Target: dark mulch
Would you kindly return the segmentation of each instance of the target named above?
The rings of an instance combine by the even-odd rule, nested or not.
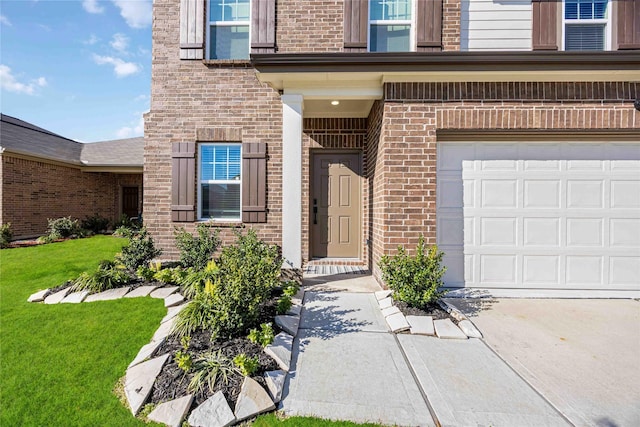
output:
[[[449,315],[449,313],[440,307],[437,303],[431,304],[424,310],[419,308],[411,307],[406,303],[402,301],[394,301],[394,305],[398,307],[405,316],[409,315],[424,316],[432,316],[434,320],[445,319],[450,319],[456,324],[459,322],[456,319]]]

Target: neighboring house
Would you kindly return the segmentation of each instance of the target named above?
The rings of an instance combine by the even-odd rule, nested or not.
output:
[[[117,220],[121,214],[137,217],[142,208],[142,170],[144,143],[142,138],[137,138],[89,143],[79,143],[15,118],[2,114],[0,124],[0,224],[11,223],[14,238],[32,237],[44,234],[47,228],[47,219],[68,216],[81,219],[98,214],[111,220]]]
[[[378,280],[380,256],[394,253],[398,245],[414,246],[421,234],[446,253],[446,285],[453,288],[482,288],[502,295],[640,296],[640,114],[633,105],[640,96],[640,1],[620,0],[155,0],[153,8],[153,55],[151,109],[145,120],[145,223],[169,256],[174,256],[173,227],[192,229],[200,221],[214,221],[229,240],[232,228],[243,224],[255,228],[264,239],[281,245],[286,267],[300,269],[308,262],[368,265]]]

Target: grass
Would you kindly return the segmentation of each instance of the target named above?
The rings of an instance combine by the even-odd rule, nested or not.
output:
[[[0,251],[0,403],[0,425],[40,426],[45,425],[88,426],[141,426],[146,425],[133,417],[112,392],[114,386],[142,345],[148,342],[166,311],[161,300],[142,298],[80,304],[48,305],[27,303],[28,296],[38,290],[59,285],[85,271],[95,269],[101,259],[111,259],[124,243],[123,239],[104,236],[96,236],[88,239],[74,240],[34,247],[4,250]]]
[[[372,427],[381,426],[378,424],[373,424],[369,423],[365,424],[358,424],[347,421],[332,421],[309,417],[298,417],[282,418],[276,413],[270,413],[258,417],[252,425],[256,427],[284,426],[287,427],[321,427],[325,426],[334,427],[354,427],[358,426],[367,427]]]

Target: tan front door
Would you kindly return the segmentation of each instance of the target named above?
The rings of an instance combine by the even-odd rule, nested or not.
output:
[[[311,186],[311,201],[312,257],[349,258],[357,258],[360,254],[361,230],[361,195],[360,158],[359,154],[350,153],[344,154],[337,153],[333,154],[314,154],[313,159],[313,178]]]

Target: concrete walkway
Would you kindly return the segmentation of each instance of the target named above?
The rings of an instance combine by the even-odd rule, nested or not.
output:
[[[486,343],[577,426],[611,427],[640,426],[640,302],[636,300],[536,299],[452,299],[448,301],[462,310],[484,334]]]
[[[299,333],[294,342],[291,373],[285,386],[282,408],[288,415],[311,415],[323,418],[349,420],[356,422],[375,422],[387,425],[416,426],[448,425],[453,426],[479,425],[506,426],[568,426],[566,420],[480,340],[450,341],[425,336],[395,335],[389,332],[372,293],[335,291],[345,286],[324,283],[321,290],[306,290]]]

